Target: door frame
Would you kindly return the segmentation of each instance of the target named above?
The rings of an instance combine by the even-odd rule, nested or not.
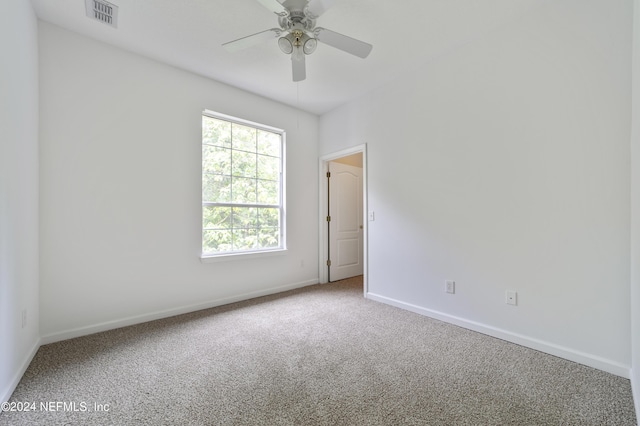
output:
[[[330,162],[340,158],[355,154],[361,153],[363,162],[362,181],[362,199],[363,247],[363,290],[366,297],[368,289],[368,228],[367,215],[368,209],[367,196],[368,192],[367,153],[367,144],[361,144],[361,145],[324,155],[319,158],[319,220],[319,283],[328,283],[327,251],[329,246],[327,223],[326,219],[328,207],[327,174]]]

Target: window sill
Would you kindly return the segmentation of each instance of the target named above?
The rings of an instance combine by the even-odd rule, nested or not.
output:
[[[201,263],[213,263],[230,261],[241,260],[245,260],[265,257],[286,255],[287,249],[275,249],[273,250],[268,250],[257,252],[251,252],[231,253],[216,255],[201,255],[200,258]]]

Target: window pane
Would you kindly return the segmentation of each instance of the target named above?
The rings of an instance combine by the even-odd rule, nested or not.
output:
[[[283,231],[282,214],[282,173],[283,134],[259,129],[249,124],[237,124],[233,118],[230,122],[223,115],[210,117],[203,114],[202,121],[202,197],[203,205],[202,224],[203,228],[202,241],[203,254],[213,254],[240,251],[252,251],[282,247],[281,235]],[[270,204],[277,207],[265,207]]]
[[[260,228],[271,227],[279,227],[279,208],[259,208],[259,224]]]
[[[249,207],[233,207],[233,228],[256,228],[258,225],[258,209]]]
[[[249,250],[253,249],[258,248],[257,229],[233,229],[233,248],[236,250]]]
[[[256,176],[256,164],[257,162],[255,153],[249,153],[241,151],[235,151],[234,149],[232,156],[232,175],[237,176],[255,178]]]
[[[258,155],[257,160],[257,177],[261,179],[274,180],[278,180],[280,170],[280,160],[279,158],[261,155]]]
[[[233,177],[232,180],[233,184],[232,193],[232,202],[235,203],[249,204],[250,203],[256,203],[256,180],[247,178]]]
[[[226,176],[210,174],[203,174],[203,181],[202,185],[203,191],[203,202],[214,202],[223,203],[231,201],[231,176]]]
[[[276,157],[280,157],[281,136],[279,134],[258,130],[258,153],[272,156]]]
[[[257,202],[261,204],[279,204],[280,200],[279,193],[280,184],[276,181],[270,181],[258,180],[257,185],[257,190],[258,194],[257,198]]]
[[[238,150],[250,151],[255,153],[256,149],[257,129],[250,127],[232,123],[232,145],[233,149]]]
[[[207,229],[212,230],[216,229],[220,230],[225,229],[231,229],[232,220],[231,209],[230,207],[204,206],[203,209],[203,229]]]
[[[232,243],[232,231],[226,230],[203,230],[203,253],[212,253],[221,252],[232,251],[233,248]]]
[[[259,232],[259,248],[276,248],[280,246],[279,238],[280,234],[279,228],[261,228]]]
[[[203,144],[209,144],[226,147],[231,147],[231,123],[205,116],[204,115],[202,120],[203,130]]]
[[[231,174],[231,160],[232,150],[227,148],[223,148],[206,145],[202,145],[202,163],[204,173],[213,173],[229,175]]]

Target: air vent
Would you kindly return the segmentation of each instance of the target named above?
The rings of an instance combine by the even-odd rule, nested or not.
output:
[[[86,8],[86,13],[88,17],[106,24],[115,28],[117,28],[117,24],[118,6],[103,0],[85,0]]]

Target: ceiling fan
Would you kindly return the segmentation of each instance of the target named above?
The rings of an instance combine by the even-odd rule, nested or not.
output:
[[[234,52],[274,38],[278,38],[278,46],[283,53],[291,55],[293,75],[293,81],[303,81],[306,77],[305,56],[315,52],[317,45],[317,41],[362,58],[366,58],[372,49],[372,45],[321,27],[316,27],[316,19],[322,15],[330,6],[331,0],[256,0],[277,15],[279,28],[273,28],[226,43],[222,45],[228,52]]]

